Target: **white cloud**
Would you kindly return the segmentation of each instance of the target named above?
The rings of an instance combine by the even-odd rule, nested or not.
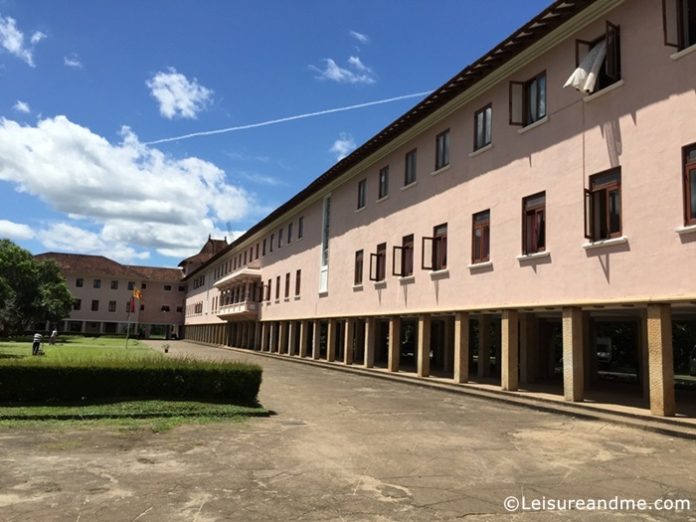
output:
[[[112,257],[123,259],[147,255],[147,250],[154,249],[161,253],[188,249],[197,251],[210,233],[214,233],[220,223],[233,222],[255,212],[255,199],[242,188],[227,183],[225,172],[213,164],[196,157],[174,158],[153,147],[144,144],[127,128],[122,129],[122,143],[115,144],[62,116],[40,120],[35,126],[21,125],[14,121],[0,118],[0,180],[14,184],[18,191],[36,196],[74,220],[40,233],[39,237],[48,248],[64,247],[72,252],[79,248],[90,253],[107,252]]]
[[[353,138],[350,134],[340,133],[339,138],[335,141],[330,149],[330,152],[336,155],[336,160],[339,161],[346,157],[351,152],[357,147]]]
[[[71,56],[64,56],[64,60],[63,61],[65,66],[76,69],[81,69],[83,66],[76,54],[72,54]]]
[[[339,83],[358,84],[372,84],[376,82],[375,77],[371,69],[365,65],[356,57],[351,56],[348,61],[348,66],[354,70],[340,67],[334,60],[329,58],[324,60],[325,65],[323,69],[318,68],[314,66],[309,67],[320,73],[317,79],[334,81]]]
[[[35,31],[32,35],[30,39],[31,45],[35,45],[48,36],[44,33],[40,31]]]
[[[366,44],[370,42],[370,39],[368,35],[352,30],[349,30],[349,35],[362,44]]]
[[[30,107],[28,103],[20,100],[17,100],[13,107],[15,111],[27,114],[31,112],[31,111]]]
[[[26,62],[29,66],[34,67],[33,54],[34,46],[47,36],[43,33],[38,31],[33,34],[30,39],[30,47],[25,47],[24,33],[16,27],[16,20],[10,17],[4,17],[0,16],[0,44],[5,50]]]
[[[196,78],[190,81],[185,75],[177,72],[174,68],[170,67],[166,72],[160,71],[145,83],[151,89],[151,94],[158,102],[161,115],[169,119],[178,116],[184,118],[196,118],[197,114],[206,108],[212,98],[213,91],[199,84]]]
[[[0,239],[5,238],[23,240],[32,239],[35,235],[34,231],[27,225],[5,220],[0,220]]]

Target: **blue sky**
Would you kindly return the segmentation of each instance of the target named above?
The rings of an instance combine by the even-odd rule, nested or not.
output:
[[[46,1],[0,0],[0,237],[8,237],[33,252],[63,251],[105,255],[126,263],[171,266],[198,250],[208,235],[235,237],[320,175],[343,154],[347,154],[422,99],[422,95],[367,107],[230,132],[168,141],[161,140],[211,130],[234,127],[425,92],[436,88],[547,6],[550,0],[441,0],[434,2],[408,0],[362,1],[349,0],[281,2],[164,0]]]

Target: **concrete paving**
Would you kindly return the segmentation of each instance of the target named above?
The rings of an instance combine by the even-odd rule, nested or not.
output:
[[[170,356],[188,355],[216,359],[236,359],[261,364],[264,372],[260,401],[276,415],[235,424],[227,423],[181,427],[162,434],[104,429],[0,431],[0,520],[48,520],[184,521],[260,520],[451,520],[464,517],[475,520],[696,520],[696,446],[695,442],[594,420],[584,420],[477,398],[281,360],[180,342],[171,342]],[[692,511],[506,511],[503,501],[512,495],[527,502],[578,499],[690,499]]]

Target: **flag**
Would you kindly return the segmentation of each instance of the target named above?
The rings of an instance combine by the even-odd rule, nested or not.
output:
[[[142,292],[138,288],[134,288],[133,293],[133,298],[139,300],[142,304],[143,299],[142,298]]]

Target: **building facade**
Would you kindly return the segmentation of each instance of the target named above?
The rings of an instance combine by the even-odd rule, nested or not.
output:
[[[657,415],[673,415],[681,405],[674,385],[689,387],[691,371],[696,372],[696,175],[696,2],[689,0],[559,0],[336,165],[232,243],[186,275],[186,338],[372,367],[451,379],[460,384],[469,381],[495,383],[505,390],[540,388],[578,402],[593,390],[641,399]]]
[[[180,335],[184,320],[183,312],[186,290],[185,284],[182,280],[183,274],[180,269],[125,265],[101,256],[58,253],[46,253],[35,256],[42,260],[51,259],[57,263],[74,298],[73,309],[70,315],[57,325],[58,330],[65,333],[98,334],[129,334],[133,336],[159,336],[167,338]]]

